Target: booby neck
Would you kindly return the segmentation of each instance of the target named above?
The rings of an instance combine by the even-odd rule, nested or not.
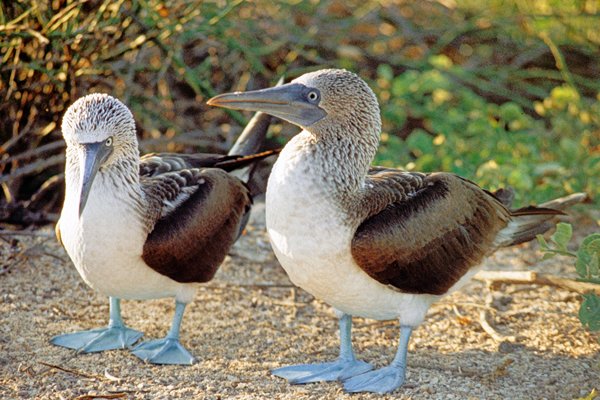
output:
[[[117,203],[141,216],[139,220],[146,221],[150,219],[142,217],[147,213],[143,210],[147,208],[145,195],[141,185],[139,175],[139,153],[133,145],[125,154],[112,154],[110,162],[100,167],[90,190],[94,199],[94,192],[101,192],[102,197],[112,196],[121,201]],[[78,161],[80,149],[73,147],[68,147],[66,153],[66,160],[65,177],[70,187],[81,187],[83,178],[83,172]],[[65,193],[68,202],[79,203],[81,194],[73,189]],[[63,209],[73,211],[77,207],[67,207]],[[153,227],[149,223],[145,230],[149,230]],[[89,212],[95,212],[91,206]]]
[[[356,192],[362,187],[371,162],[374,157],[376,150],[363,143],[362,136],[359,140],[347,135],[324,135],[304,130],[292,139],[283,151],[276,163],[281,164],[291,163],[296,165],[302,171],[309,171],[315,178],[317,183],[331,195]]]

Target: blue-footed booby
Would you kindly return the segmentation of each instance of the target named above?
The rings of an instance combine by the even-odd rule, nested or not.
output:
[[[293,283],[331,305],[339,312],[340,354],[336,360],[319,364],[306,364],[275,369],[273,373],[294,383],[341,380],[347,392],[390,392],[402,385],[405,379],[407,348],[411,333],[423,320],[430,305],[446,294],[457,289],[471,278],[484,258],[499,248],[529,240],[552,226],[550,222],[566,205],[581,201],[586,195],[578,194],[536,207],[531,206],[511,211],[503,203],[510,202],[505,191],[499,198],[468,180],[451,173],[423,173],[371,166],[378,147],[381,123],[377,98],[367,84],[355,74],[344,70],[330,69],[306,74],[283,86],[249,92],[224,94],[210,99],[207,104],[235,109],[265,112],[295,124],[304,129],[283,148],[268,181],[266,200],[266,224],[272,246],[279,261]],[[351,345],[351,316],[382,320],[399,319],[401,328],[397,354],[389,366],[373,371],[371,365],[356,358]]]
[[[170,330],[164,339],[142,342],[132,349],[133,354],[149,362],[159,364],[192,364],[195,358],[179,343],[179,330],[185,307],[194,298],[198,283],[210,281],[245,225],[252,200],[245,181],[228,172],[238,169],[245,180],[249,179],[251,164],[275,152],[255,153],[261,145],[266,133],[270,116],[263,114],[256,117],[251,128],[242,133],[233,149],[240,155],[195,154],[191,155],[167,153],[149,154],[140,158],[134,119],[128,108],[120,101],[106,94],[91,94],[79,99],[69,107],[63,118],[62,132],[67,145],[65,174],[66,190],[63,208],[56,229],[57,235],[84,281],[92,288],[110,297],[110,318],[108,327],[56,336],[51,343],[85,352],[95,352],[132,346],[143,334],[125,326],[121,317],[120,299],[148,299],[174,297],[176,301],[175,315]]]

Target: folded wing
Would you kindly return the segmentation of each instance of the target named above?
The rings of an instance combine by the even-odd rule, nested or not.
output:
[[[242,218],[249,209],[252,202],[249,192],[245,184],[225,171],[217,168],[190,168],[189,165],[199,165],[207,160],[194,159],[178,156],[154,155],[143,159],[140,170],[146,172],[141,178],[142,186],[150,205],[148,211],[161,214],[147,238],[142,255],[145,262],[156,271],[179,282],[207,282],[213,277],[238,235]],[[214,164],[215,159],[208,160]]]
[[[443,295],[471,268],[479,264],[481,260],[499,246],[513,243],[498,243],[497,238],[501,232],[512,241],[518,230],[511,232],[506,230],[512,221],[515,227],[520,218],[529,218],[527,232],[521,230],[519,238],[531,240],[531,225],[539,225],[541,220],[546,220],[562,212],[545,208],[530,207],[518,210],[513,214],[502,202],[510,204],[510,200],[496,198],[492,193],[485,191],[472,182],[448,173],[421,174],[382,168],[372,168],[365,186],[376,193],[393,191],[392,200],[376,214],[369,217],[358,227],[352,242],[352,254],[358,265],[369,275],[383,284],[390,285],[403,292]]]

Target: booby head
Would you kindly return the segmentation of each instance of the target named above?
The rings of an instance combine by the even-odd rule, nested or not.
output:
[[[353,73],[342,69],[325,69],[302,75],[288,84],[272,88],[246,92],[238,92],[219,95],[207,101],[209,105],[242,110],[261,111],[270,114],[299,126],[313,133],[318,134],[341,128],[354,128],[359,132],[364,132],[366,128],[378,135],[381,127],[380,113],[377,98],[366,82]]]
[[[115,162],[126,152],[137,151],[137,140],[135,132],[135,124],[133,116],[127,107],[120,101],[106,94],[95,93],[80,98],[67,109],[62,122],[62,132],[67,145],[67,149],[74,152],[67,152],[67,162],[73,162],[79,166],[81,188],[80,189],[79,216],[83,213],[95,176],[100,169]],[[69,154],[76,154],[77,160],[69,160]]]

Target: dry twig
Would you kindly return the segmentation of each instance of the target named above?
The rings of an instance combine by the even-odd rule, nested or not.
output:
[[[27,231],[10,231],[0,230],[0,236],[28,236],[41,237],[50,238],[54,236],[53,234],[45,232]]]
[[[504,335],[499,332],[492,326],[488,320],[488,315],[487,311],[483,310],[479,312],[479,322],[481,326],[488,335],[494,340],[498,342],[515,342],[516,340],[515,336],[511,335]]]
[[[98,375],[87,374],[87,373],[74,370],[66,368],[52,364],[41,361],[38,361],[38,363],[52,369],[54,369],[74,375],[86,378],[87,379],[99,379],[103,380],[106,379],[105,377]]]
[[[88,394],[79,396],[74,399],[76,400],[83,400],[104,399],[110,399],[123,398],[127,396],[127,392],[120,392],[116,393],[94,394]]]
[[[581,293],[593,292],[600,295],[600,285],[586,282],[581,282],[571,279],[549,274],[539,273],[532,271],[480,271],[474,277],[475,279],[487,282],[493,287],[501,283],[518,284],[533,284],[557,287]]]

